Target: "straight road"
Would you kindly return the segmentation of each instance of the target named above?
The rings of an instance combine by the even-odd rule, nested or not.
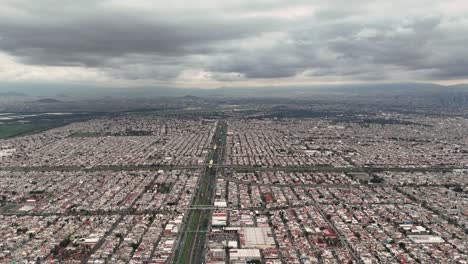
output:
[[[174,263],[204,263],[204,252],[205,248],[206,234],[209,230],[212,210],[209,206],[213,206],[216,183],[216,179],[218,174],[218,169],[213,166],[215,164],[220,164],[224,155],[224,148],[226,137],[227,124],[223,121],[219,121],[213,138],[211,151],[208,157],[208,166],[202,175],[193,201],[189,213],[185,226],[185,230],[180,234],[183,236],[179,239],[178,252],[176,252],[174,259]]]

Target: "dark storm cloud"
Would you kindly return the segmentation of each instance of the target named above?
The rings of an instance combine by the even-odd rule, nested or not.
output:
[[[350,2],[341,0],[321,1],[240,0],[187,2],[182,1],[164,2],[139,0],[131,1],[68,1],[46,0],[42,1],[6,0],[0,7],[0,51],[10,55],[19,62],[28,65],[82,67],[103,72],[116,79],[136,80],[140,79],[175,80],[182,73],[197,70],[208,72],[213,80],[228,81],[259,79],[272,79],[302,76],[322,80],[333,77],[349,80],[382,80],[399,78],[440,79],[468,78],[467,65],[468,50],[464,47],[468,40],[467,6],[455,9],[445,1],[429,1],[416,0],[407,5],[404,0],[388,3],[362,0]]]
[[[28,63],[50,65],[83,64],[87,66],[97,66],[106,62],[106,58],[112,58],[134,53],[141,54],[159,54],[169,56],[183,56],[188,54],[209,53],[213,50],[217,42],[239,39],[268,29],[268,25],[258,20],[253,26],[242,22],[235,23],[223,21],[215,23],[208,21],[203,21],[198,23],[181,25],[160,21],[152,22],[120,16],[106,19],[96,19],[58,25],[13,25],[5,23],[0,25],[1,38],[0,48],[9,53],[22,58]]]
[[[213,63],[211,70],[226,72],[239,72],[250,78],[273,78],[290,77],[306,72],[306,76],[340,76],[345,78],[363,80],[380,80],[385,79],[392,75],[403,75],[408,76],[412,74],[424,79],[441,79],[464,78],[468,77],[468,72],[462,70],[466,69],[468,52],[464,47],[468,40],[466,35],[455,35],[443,28],[438,28],[442,22],[442,17],[421,17],[404,21],[394,21],[348,22],[342,24],[334,22],[303,25],[290,30],[281,42],[274,46],[264,49],[260,52],[252,51],[240,51],[235,54],[229,54],[222,60]],[[468,27],[458,26],[455,30],[461,32],[467,32]],[[396,70],[402,71],[391,73]]]
[[[459,69],[467,65],[465,59],[468,53],[464,46],[468,38],[454,35],[450,32],[438,28],[441,22],[440,18],[425,18],[410,22],[402,26],[396,25],[392,27],[380,28],[370,36],[360,38],[356,37],[338,40],[329,42],[328,47],[342,59],[355,62],[358,65],[370,64],[379,67],[390,65],[400,67],[408,71],[420,71],[424,70],[434,74],[433,78],[463,78],[468,76],[467,72],[463,73]],[[459,29],[462,32],[466,29]],[[431,78],[430,74],[426,77]]]

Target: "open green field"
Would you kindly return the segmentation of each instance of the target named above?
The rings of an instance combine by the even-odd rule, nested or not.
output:
[[[57,126],[57,124],[51,123],[34,123],[30,124],[24,124],[4,125],[0,125],[0,139],[10,138],[12,137],[24,135],[39,132]]]

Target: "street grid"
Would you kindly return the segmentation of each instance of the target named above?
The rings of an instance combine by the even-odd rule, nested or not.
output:
[[[409,202],[397,202],[387,201],[366,203],[365,206],[380,205],[407,205],[422,204],[421,199],[409,193],[404,187],[419,188],[423,189],[431,187],[438,188],[447,188],[445,183],[417,183],[402,185],[379,183],[372,185],[367,183],[339,184],[313,184],[295,183],[291,184],[265,183],[240,180],[231,176],[236,173],[275,172],[329,172],[340,173],[363,172],[369,174],[375,174],[387,172],[421,173],[430,172],[444,173],[467,168],[448,165],[408,168],[393,166],[361,166],[354,164],[350,167],[337,167],[320,165],[314,166],[309,165],[267,166],[249,166],[223,163],[226,153],[226,142],[228,126],[226,121],[219,119],[216,123],[216,129],[212,136],[209,151],[203,164],[186,166],[170,165],[122,165],[74,166],[10,166],[2,167],[0,171],[9,172],[76,172],[91,173],[108,172],[175,171],[198,171],[200,176],[193,191],[189,205],[176,210],[186,212],[175,242],[174,250],[167,262],[180,263],[205,263],[208,252],[208,235],[211,229],[211,213],[219,208],[214,206],[216,181],[223,178],[227,183],[248,186],[249,191],[254,186],[261,188],[295,189],[331,189],[388,188],[396,191],[404,197],[409,199]],[[161,208],[139,210],[132,207],[143,197],[148,190],[144,188],[136,195],[126,209],[91,210],[56,212],[25,212],[9,210],[5,207],[0,210],[0,215],[6,217],[88,217],[92,216],[115,217],[110,227],[98,241],[83,254],[80,263],[88,263],[91,257],[106,241],[127,215],[141,216],[174,215],[171,210]],[[289,201],[283,205],[269,208],[264,205],[241,208],[228,206],[225,210],[246,211],[260,210],[268,214],[277,212],[284,225],[288,226],[288,221],[284,214],[289,210],[298,218],[298,212],[293,210],[309,207],[314,208],[338,236],[339,244],[347,249],[352,256],[354,263],[364,263],[353,245],[336,225],[336,216],[330,216],[329,212],[321,207],[329,205],[307,194],[310,199],[298,204],[289,204]],[[449,216],[440,213],[430,205],[424,204],[425,209],[439,215],[445,220],[461,228],[461,224]],[[158,176],[152,175],[147,183],[142,180],[142,184],[149,186],[154,186]],[[282,263],[289,263],[280,250],[279,255]],[[131,255],[136,254],[136,249],[141,245],[141,241],[137,241]],[[296,239],[289,229],[287,234],[289,241]],[[301,259],[301,252],[296,250],[297,259]],[[461,182],[459,186],[466,189],[466,183]],[[276,233],[274,233],[276,243],[279,248]],[[22,242],[27,243],[34,238]],[[315,253],[319,257],[319,249]],[[45,259],[52,255],[46,254]],[[151,255],[154,256],[154,248]],[[155,244],[159,243],[160,237]]]

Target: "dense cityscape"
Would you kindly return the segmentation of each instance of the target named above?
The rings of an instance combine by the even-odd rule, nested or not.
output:
[[[468,0],[353,0],[83,0],[0,0],[0,264],[420,264],[468,264]]]
[[[468,263],[468,137],[468,119],[455,115],[423,115],[415,113],[379,112],[348,117],[328,115],[321,117],[269,117],[265,109],[254,111],[224,110],[217,116],[196,110],[191,114],[136,112],[91,117],[34,133],[0,140],[0,263],[269,263]]]

